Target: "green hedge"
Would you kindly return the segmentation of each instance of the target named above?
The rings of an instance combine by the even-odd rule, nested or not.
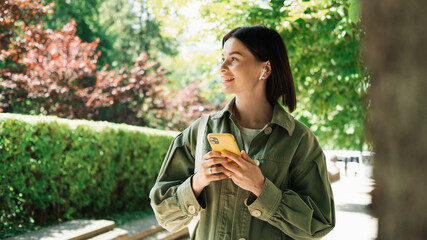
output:
[[[154,181],[170,143],[176,133],[112,123],[77,120],[67,120],[54,117],[30,116],[11,114],[0,114],[0,223],[0,238],[17,232],[22,228],[79,218],[96,218],[120,212],[136,211],[149,208],[149,191]]]

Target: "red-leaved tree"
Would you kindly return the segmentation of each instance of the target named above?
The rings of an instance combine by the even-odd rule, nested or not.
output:
[[[205,99],[201,96],[200,79],[189,84],[184,88],[177,92],[177,94],[170,99],[168,106],[168,110],[166,119],[169,119],[168,127],[172,129],[181,130],[188,126],[191,122],[198,118],[204,113],[211,113],[219,110],[217,106],[213,105],[214,104],[205,103]]]
[[[101,53],[96,50],[100,39],[89,43],[83,42],[76,34],[76,22],[72,19],[59,30],[44,29],[40,16],[45,15],[52,11],[54,4],[44,5],[41,0],[22,0],[18,1],[5,1],[1,2],[0,32],[1,36],[0,69],[0,111],[39,114],[48,114],[62,117],[101,120],[153,127],[181,130],[204,112],[216,110],[215,106],[208,104],[204,104],[204,100],[199,94],[199,81],[195,82],[178,92],[164,90],[167,81],[164,76],[167,71],[156,61],[151,61],[146,53],[140,54],[132,67],[125,66],[119,70],[109,70],[108,65],[97,71],[97,60]]]
[[[86,103],[86,107],[92,110],[92,115],[88,115],[94,119],[103,120],[109,119],[111,121],[139,125],[155,127],[162,127],[168,119],[164,119],[167,108],[167,99],[165,95],[164,86],[166,82],[164,76],[167,72],[157,61],[149,62],[149,56],[145,53],[140,54],[131,68],[125,66],[118,71],[114,70],[108,71],[108,66],[104,66],[104,68],[96,74],[96,85],[81,90],[77,94],[87,97]]]
[[[29,47],[24,36],[26,32],[39,32],[36,37],[42,45],[44,41],[44,34],[40,33],[42,22],[40,18],[53,11],[54,3],[47,5],[41,3],[41,0],[15,0],[13,1],[1,1],[0,4],[0,112],[7,111],[11,112],[18,111],[22,111],[26,104],[22,104],[28,93],[25,89],[25,83],[18,79],[14,78],[15,74],[24,73],[27,67],[19,63],[22,56],[27,53]]]
[[[39,26],[27,29],[24,36],[27,44],[27,52],[20,57],[17,62],[27,67],[25,73],[15,73],[11,75],[13,81],[24,83],[24,88],[28,93],[27,98],[33,99],[37,100],[37,105],[42,113],[49,114],[55,114],[62,117],[75,118],[83,118],[87,115],[89,110],[85,106],[85,96],[75,94],[78,90],[90,84],[90,78],[96,74],[96,65],[97,59],[100,53],[96,53],[97,41],[89,43],[82,42],[81,39],[75,36],[76,28],[75,20],[72,20],[59,31],[44,30]]]

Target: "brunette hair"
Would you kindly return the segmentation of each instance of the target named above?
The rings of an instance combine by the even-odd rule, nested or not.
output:
[[[285,44],[281,36],[275,30],[262,26],[258,25],[256,26],[248,26],[235,28],[225,35],[222,40],[222,48],[229,38],[235,38],[241,41],[260,62],[270,61],[271,73],[267,80],[266,91],[267,99],[273,107],[281,97],[282,103],[289,108],[290,113],[294,111],[296,107],[296,97],[294,83]]]

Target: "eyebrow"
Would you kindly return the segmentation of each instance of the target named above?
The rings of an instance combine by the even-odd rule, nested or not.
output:
[[[242,56],[244,55],[238,51],[234,51],[229,54],[230,55],[236,54]],[[224,56],[223,52],[222,55],[223,56]]]

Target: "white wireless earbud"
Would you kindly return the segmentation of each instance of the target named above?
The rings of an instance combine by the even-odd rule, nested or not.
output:
[[[263,71],[260,77],[259,76],[259,80],[261,80],[266,72],[267,72],[267,68],[265,66],[263,70]]]

